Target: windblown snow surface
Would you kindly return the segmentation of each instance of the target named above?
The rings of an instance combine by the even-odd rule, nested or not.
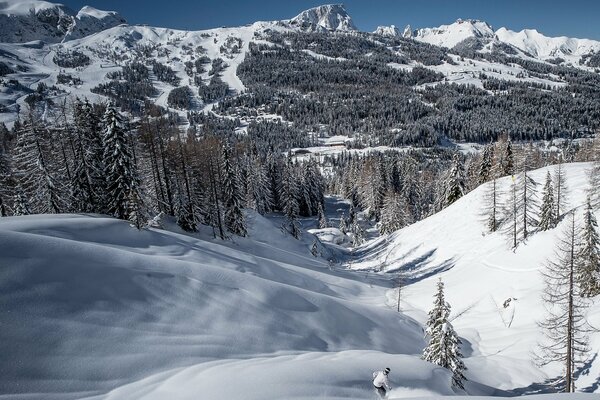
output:
[[[166,229],[150,229],[139,232],[122,221],[97,215],[47,215],[1,218],[0,224],[0,400],[11,399],[368,399],[377,398],[369,381],[374,370],[390,366],[393,389],[388,398],[436,397],[456,394],[509,396],[548,391],[544,383],[558,375],[559,368],[538,369],[531,363],[529,354],[539,336],[535,321],[541,316],[539,267],[550,254],[559,229],[536,235],[513,253],[500,235],[485,235],[477,213],[483,188],[478,189],[437,215],[358,249],[355,258],[336,249],[321,249],[327,258],[345,259],[350,269],[333,266],[324,258],[311,256],[312,235],[305,233],[301,242],[284,235],[275,220],[249,214],[250,237],[225,241],[213,240],[209,230],[187,236],[165,221]],[[451,390],[449,372],[419,359],[425,342],[421,325],[432,302],[433,288],[438,276],[445,278],[447,297],[454,310],[453,324],[464,341],[463,349],[468,367],[466,393]],[[567,166],[573,206],[583,200],[585,163]],[[412,279],[403,292],[402,313],[395,312],[395,293],[390,282],[396,268]],[[578,380],[578,388],[598,392],[599,362],[593,362]],[[598,307],[590,309],[590,321],[598,326]],[[599,349],[598,336],[593,337],[592,349]],[[506,310],[501,305],[508,298],[514,298]],[[590,398],[594,395],[575,395],[570,398]],[[533,175],[541,181],[544,169]]]

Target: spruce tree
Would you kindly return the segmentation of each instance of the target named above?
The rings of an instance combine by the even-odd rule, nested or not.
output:
[[[464,374],[466,368],[462,360],[462,355],[459,346],[461,342],[452,325],[448,320],[450,313],[450,305],[445,301],[444,294],[444,285],[441,279],[438,282],[433,309],[428,314],[426,333],[430,339],[427,346],[423,352],[422,358],[426,361],[430,362],[445,368],[452,372],[452,383],[454,387],[464,389],[464,381],[466,381]]]
[[[134,161],[131,143],[123,126],[122,118],[119,113],[113,106],[108,106],[103,120],[104,132],[103,136],[105,169],[104,175],[107,187],[108,212],[120,219],[128,220],[132,217],[138,218],[143,206],[140,191],[140,184],[137,172],[137,167]]]
[[[494,176],[491,181],[487,185],[485,190],[483,208],[483,213],[485,220],[486,227],[489,232],[495,232],[499,229],[501,221],[500,216],[500,199],[501,195],[496,177]]]
[[[540,210],[540,217],[539,226],[540,230],[545,231],[551,229],[555,227],[557,223],[556,207],[554,199],[554,188],[552,182],[552,178],[549,170],[547,173],[545,187],[544,185],[542,196],[542,204]]]
[[[407,210],[407,206],[406,202],[400,194],[388,191],[384,200],[381,220],[379,226],[379,230],[381,234],[388,234],[394,232],[409,224],[409,216]]]
[[[500,163],[500,170],[503,176],[514,174],[514,158],[512,146],[510,139],[508,139],[505,144],[501,154]]]
[[[243,237],[247,235],[247,231],[242,206],[243,198],[237,171],[233,163],[231,149],[227,142],[222,149],[222,160],[223,180],[223,197],[225,205],[225,212],[224,219],[227,230],[235,235]]]
[[[340,231],[344,234],[348,233],[347,232],[347,227],[346,220],[344,212],[342,212],[342,214],[340,218],[339,227],[338,227]]]
[[[318,225],[320,229],[324,229],[329,227],[329,223],[324,212],[323,205],[320,203],[318,206]]]
[[[555,198],[556,211],[555,214],[557,220],[560,220],[562,214],[567,210],[568,206],[568,189],[564,165],[562,162],[562,156],[559,157],[559,162],[556,166],[554,171],[553,182],[555,193],[556,193]]]
[[[584,214],[584,222],[581,234],[581,247],[578,254],[578,264],[577,281],[580,287],[581,296],[586,297],[592,297],[600,294],[600,239],[598,233],[598,226],[591,203],[589,196]]]
[[[283,206],[283,210],[285,217],[284,227],[294,238],[299,239],[301,235],[300,221],[298,221],[299,211],[299,203],[298,199],[299,193],[298,182],[292,162],[291,155],[289,155],[287,162],[283,171],[279,194],[280,200]]]
[[[48,134],[35,119],[33,110],[30,110],[28,117],[24,124],[19,124],[16,133],[16,141],[14,157],[14,177],[24,199],[29,206],[22,209],[32,213],[59,213],[64,210],[65,203],[60,184],[53,171],[54,164],[48,148],[50,143]]]
[[[485,147],[480,161],[478,174],[477,179],[479,185],[488,182],[492,176],[493,160],[493,146],[487,145]]]
[[[463,163],[461,158],[459,154],[455,152],[453,159],[452,166],[450,171],[446,182],[445,201],[444,205],[449,206],[461,197],[466,193],[464,169]]]

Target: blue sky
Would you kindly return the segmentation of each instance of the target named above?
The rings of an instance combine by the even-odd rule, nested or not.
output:
[[[414,28],[437,26],[452,22],[459,18],[472,18],[484,20],[496,29],[503,26],[513,30],[533,28],[549,36],[561,36],[582,37],[600,40],[600,0],[501,0],[347,0],[342,2],[360,30],[371,31],[378,25],[395,25],[402,28],[408,23]],[[325,0],[265,0],[257,1],[235,0],[89,0],[57,0],[74,9],[78,9],[85,5],[90,5],[100,9],[119,11],[130,23],[193,30],[198,30],[224,26],[237,26],[260,20],[273,20],[290,18],[307,8],[333,2]]]

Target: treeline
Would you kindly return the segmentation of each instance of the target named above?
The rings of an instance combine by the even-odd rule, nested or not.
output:
[[[181,229],[194,232],[200,223],[211,226],[216,236],[223,238],[233,235],[244,236],[248,233],[243,209],[252,209],[262,214],[274,211],[283,212],[286,217],[284,226],[295,238],[300,236],[299,216],[316,216],[323,203],[324,182],[316,162],[296,163],[278,151],[260,151],[249,140],[235,140],[235,136],[221,138],[202,128],[185,135],[178,130],[176,116],[145,116],[141,120],[131,121],[111,106],[95,105],[77,100],[71,112],[50,120],[41,121],[33,108],[17,122],[11,131],[0,125],[0,206],[2,216],[44,213],[102,213],[130,221],[139,228],[145,226],[151,217],[161,214],[175,216]]]
[[[492,182],[490,188],[492,192],[487,194],[483,213],[489,231],[505,230],[514,248],[533,233],[547,225],[540,224],[537,182],[533,185],[529,171],[545,166],[567,162],[593,160],[595,153],[587,141],[581,145],[571,141],[564,141],[558,145],[559,150],[550,150],[542,146],[524,143],[515,144],[503,136],[497,142],[484,146],[482,151],[464,154],[448,148],[417,149],[406,151],[368,152],[362,155],[343,152],[339,157],[330,158],[326,163],[331,163],[333,172],[328,182],[328,191],[342,196],[351,200],[354,208],[364,211],[377,225],[382,234],[389,233],[438,212],[472,190],[485,183]],[[555,223],[566,211],[564,201],[566,195],[564,171],[553,181],[556,189],[552,189],[558,205],[550,207],[556,216],[548,218]],[[496,182],[499,177],[515,175],[515,199],[507,198],[508,193],[501,192]],[[600,193],[594,202],[600,206]],[[349,226],[354,222],[350,219],[345,224]],[[513,199],[516,205],[511,207]]]

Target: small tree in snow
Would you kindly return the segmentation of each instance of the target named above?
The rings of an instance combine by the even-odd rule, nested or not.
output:
[[[347,232],[347,226],[346,222],[345,215],[343,212],[340,218],[339,229],[342,233],[346,234]]]
[[[453,372],[452,381],[453,386],[464,390],[464,382],[466,379],[463,373],[466,369],[462,360],[462,356],[459,346],[461,342],[448,319],[450,312],[450,305],[445,301],[444,294],[444,284],[440,278],[437,285],[437,292],[435,296],[434,307],[428,314],[427,327],[426,332],[429,337],[429,342],[423,353],[422,358],[427,361],[443,367]]]
[[[556,212],[557,210],[554,198],[554,190],[552,182],[552,178],[549,171],[547,173],[545,185],[543,189],[543,194],[542,205],[540,211],[540,215],[539,228],[544,231],[551,229],[555,227],[557,222],[557,217]]]
[[[320,229],[324,229],[329,227],[329,224],[326,217],[323,208],[323,206],[320,202],[318,205],[318,221],[319,227]]]

